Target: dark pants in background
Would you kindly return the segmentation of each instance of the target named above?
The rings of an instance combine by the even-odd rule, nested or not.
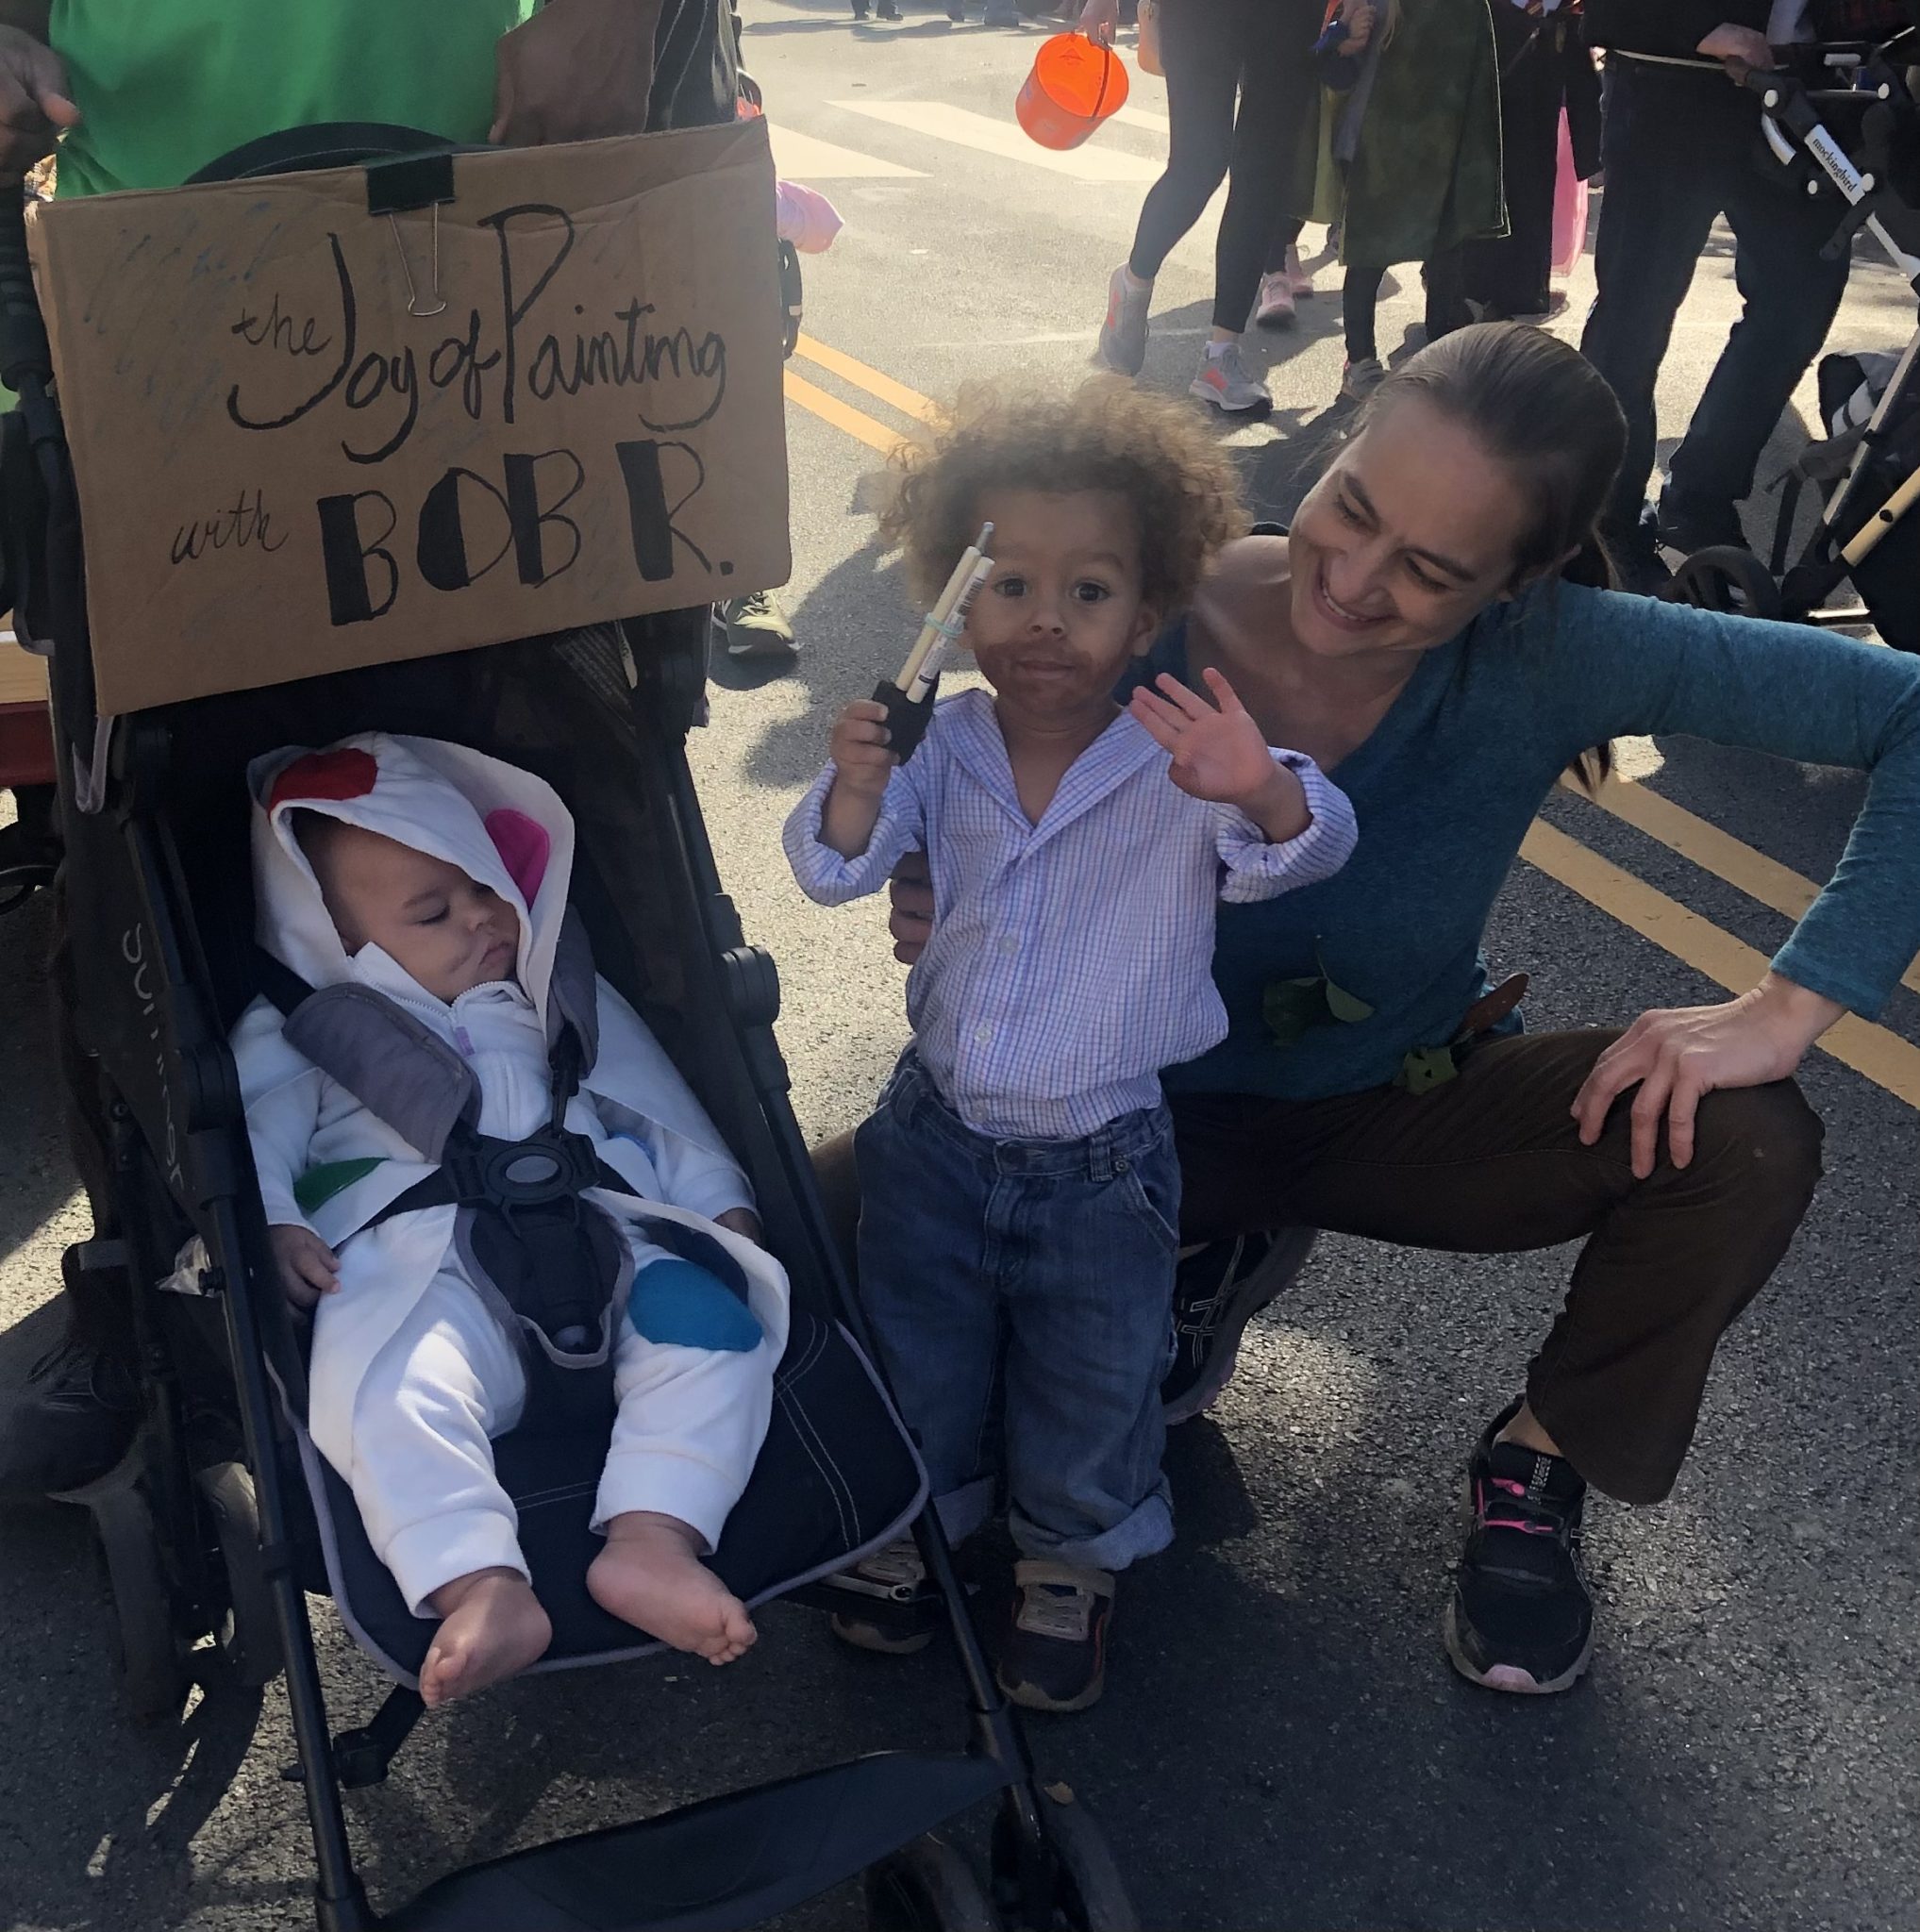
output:
[[[1849,262],[1823,260],[1820,252],[1842,218],[1830,197],[1812,198],[1761,146],[1758,99],[1718,73],[1664,67],[1614,55],[1604,140],[1605,192],[1595,252],[1598,292],[1580,347],[1613,388],[1627,417],[1629,440],[1604,528],[1618,542],[1636,527],[1656,450],[1655,385],[1674,323],[1716,216],[1725,213],[1736,240],[1735,277],[1745,306],[1670,465],[1668,510],[1707,541],[1741,540],[1734,506],[1752,491],[1757,463],[1795,386],[1820,350],[1844,292]]]
[[[1277,242],[1281,258],[1297,227],[1277,233],[1279,187],[1294,164],[1294,152],[1318,127],[1320,78],[1311,52],[1321,16],[1312,0],[1161,0],[1160,35],[1170,125],[1168,167],[1144,198],[1128,266],[1138,278],[1151,280],[1173,247],[1192,228],[1223,178],[1231,175],[1216,244],[1213,326],[1238,332],[1246,326],[1269,248]]]

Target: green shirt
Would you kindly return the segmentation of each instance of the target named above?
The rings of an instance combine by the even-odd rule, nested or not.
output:
[[[495,42],[532,12],[537,0],[53,0],[48,39],[66,64],[71,93],[84,119],[60,145],[58,177],[60,195],[176,186],[220,155],[261,136],[316,122],[360,121],[407,125],[469,142],[483,142],[493,120]]]

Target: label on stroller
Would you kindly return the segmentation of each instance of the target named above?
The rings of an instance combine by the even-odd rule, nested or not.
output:
[[[370,215],[367,172],[357,168],[46,204],[35,209],[31,239],[81,507],[99,708],[109,713],[715,601],[784,582],[790,567],[773,167],[763,121],[453,158],[454,199],[434,208]]]

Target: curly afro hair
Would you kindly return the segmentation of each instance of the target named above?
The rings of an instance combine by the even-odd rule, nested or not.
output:
[[[899,489],[879,521],[884,541],[903,547],[914,594],[930,603],[979,529],[979,500],[988,492],[1021,489],[1053,495],[1111,491],[1128,502],[1137,526],[1144,598],[1163,614],[1184,607],[1211,555],[1248,526],[1233,462],[1191,407],[1144,392],[1120,378],[1101,375],[1071,390],[972,386],[963,391],[929,442],[906,446],[894,458]]]

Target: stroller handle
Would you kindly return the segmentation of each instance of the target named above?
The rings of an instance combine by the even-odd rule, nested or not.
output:
[[[17,193],[0,192],[0,381],[24,398],[29,393],[42,393],[53,374],[50,347],[36,291],[27,245],[25,198]]]

